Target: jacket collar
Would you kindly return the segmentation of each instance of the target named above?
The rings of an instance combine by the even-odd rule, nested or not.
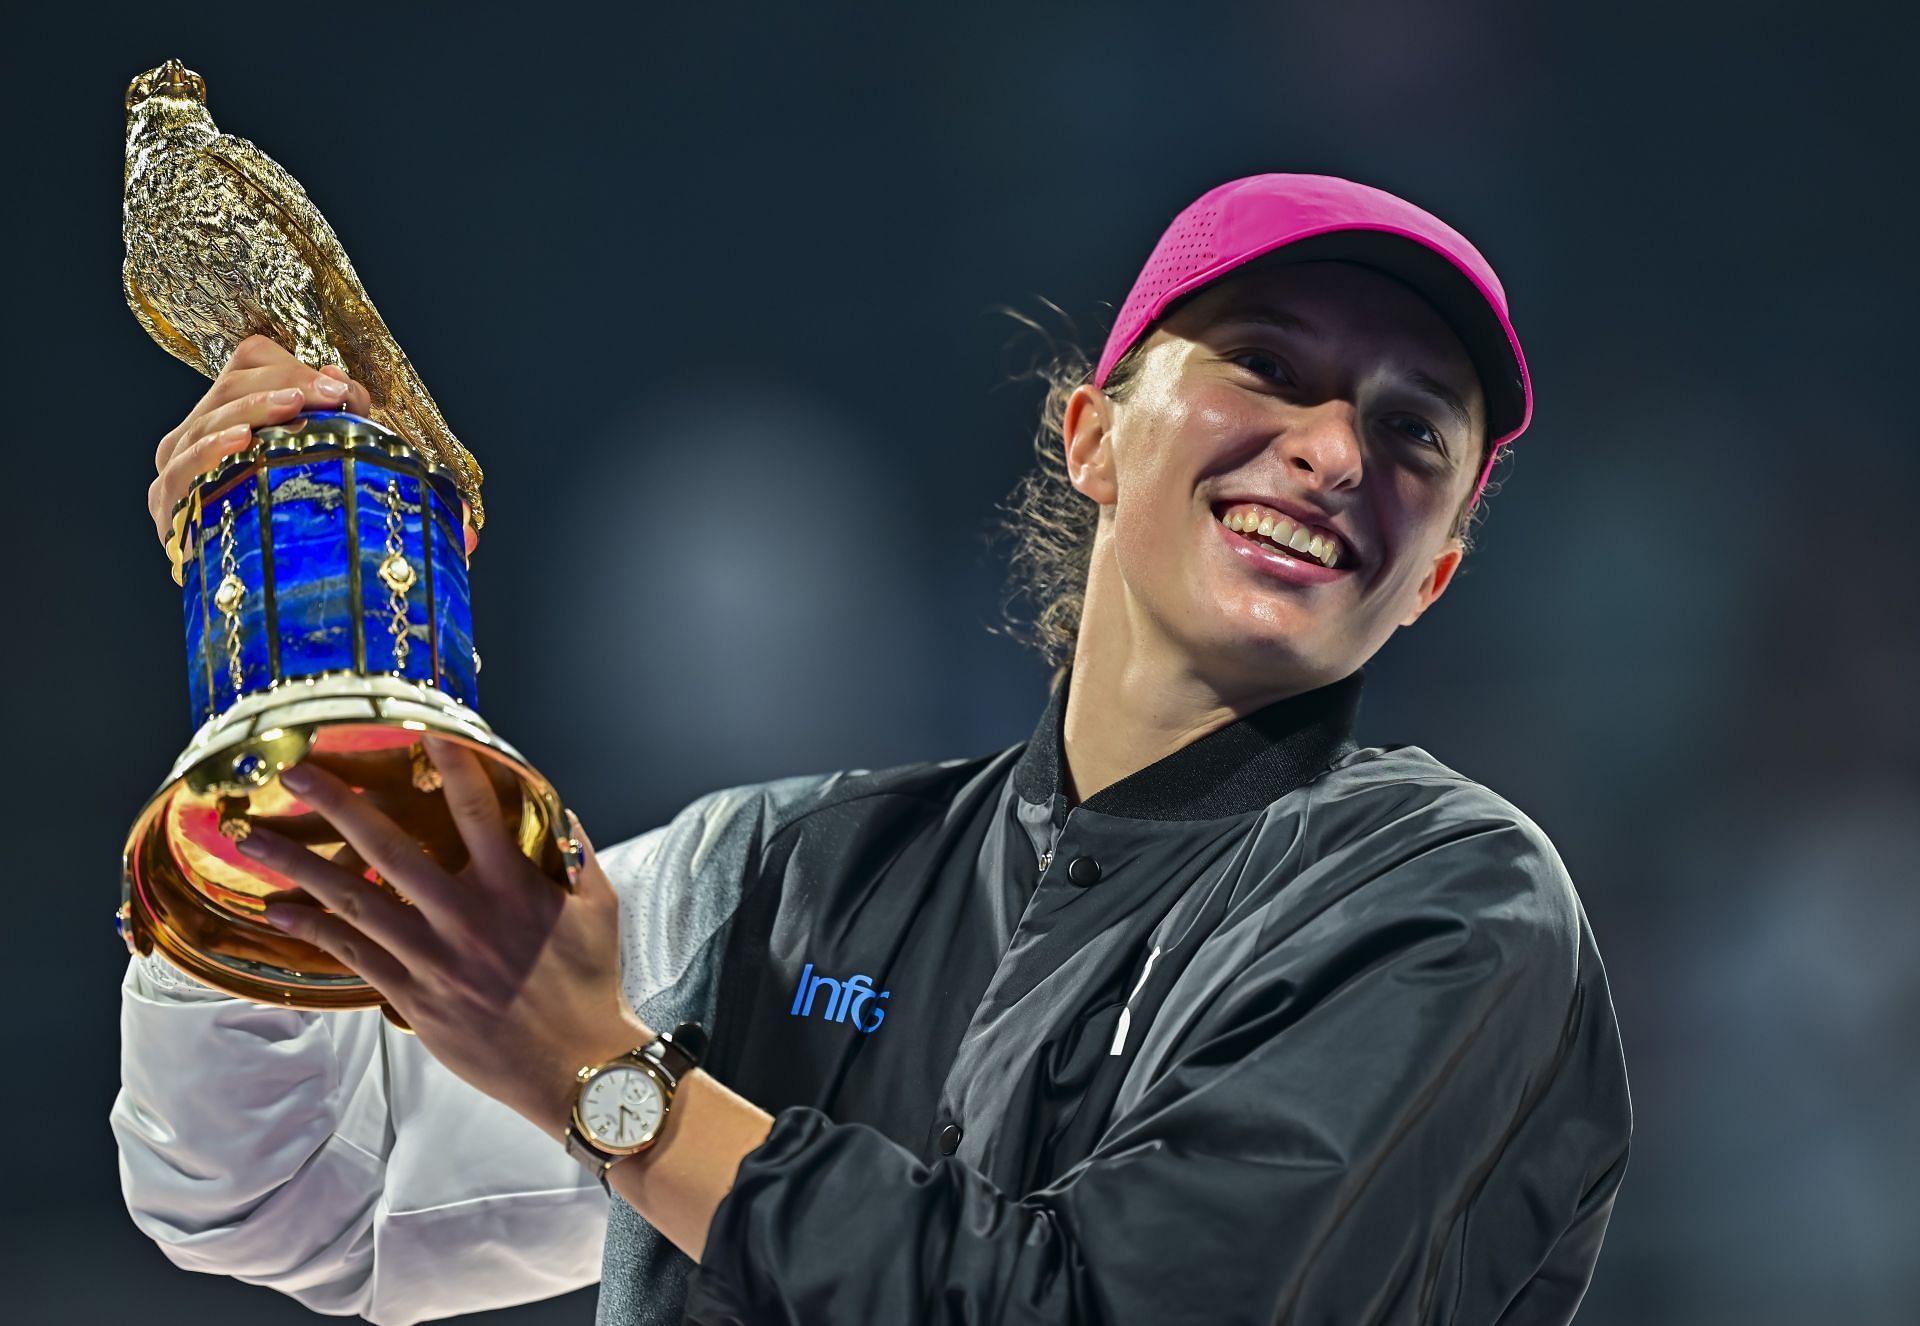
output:
[[[1222,818],[1255,812],[1309,782],[1356,747],[1352,735],[1364,682],[1363,668],[1334,683],[1278,701],[1210,733],[1103,790],[1083,803],[1087,810],[1101,814],[1149,820],[1194,820]],[[1054,689],[1049,703],[1012,772],[1012,787],[1021,798],[1033,804],[1064,806],[1062,726],[1071,679],[1071,670]]]

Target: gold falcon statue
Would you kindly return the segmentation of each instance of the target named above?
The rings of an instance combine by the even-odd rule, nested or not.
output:
[[[128,304],[141,325],[167,351],[212,378],[223,370],[235,346],[250,334],[266,334],[309,365],[339,367],[367,387],[376,418],[454,474],[477,531],[483,520],[480,467],[456,437],[368,297],[334,232],[296,179],[252,143],[218,131],[205,105],[205,80],[176,60],[135,77],[127,91],[123,283]]]

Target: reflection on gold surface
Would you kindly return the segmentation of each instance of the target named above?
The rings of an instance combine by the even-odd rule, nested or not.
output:
[[[430,767],[419,739],[430,731],[475,751],[492,782],[501,812],[528,857],[564,888],[563,812],[550,786],[467,709],[427,686],[391,677],[342,675],[295,687],[286,698],[262,697],[210,724],[136,823],[126,854],[127,939],[135,952],[159,951],[194,977],[240,997],[292,1007],[321,1009],[375,1006],[380,995],[324,952],[291,938],[259,919],[267,895],[297,886],[239,853],[219,826],[221,802],[245,798],[247,818],[373,880],[374,876],[333,827],[280,783],[279,772],[305,759],[340,777],[407,832],[442,869],[457,874],[469,859],[442,792],[421,771]],[[357,699],[365,713],[306,724],[284,721],[323,701],[335,704]]]

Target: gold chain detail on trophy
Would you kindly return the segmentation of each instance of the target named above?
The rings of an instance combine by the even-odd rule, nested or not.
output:
[[[394,638],[395,672],[404,671],[410,648],[407,613],[407,594],[415,582],[416,573],[404,554],[403,529],[398,481],[390,477],[386,491],[387,517],[386,555],[378,569],[378,575],[389,590],[390,632]]]
[[[224,507],[219,533],[223,578],[215,593],[215,606],[226,619],[226,648],[229,677],[236,698],[240,695],[242,686],[239,613],[246,594],[246,587],[238,575],[233,533],[234,506],[230,497]]]

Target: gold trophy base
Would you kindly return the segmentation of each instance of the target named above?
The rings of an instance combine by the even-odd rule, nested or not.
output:
[[[288,1008],[320,1010],[384,1007],[380,993],[330,955],[267,924],[262,913],[269,896],[298,886],[239,853],[234,843],[259,824],[386,886],[278,777],[303,759],[336,774],[409,832],[442,868],[453,874],[467,865],[467,852],[419,739],[428,733],[463,745],[482,757],[508,826],[515,831],[522,851],[559,887],[568,887],[565,852],[570,833],[561,803],[551,785],[473,711],[432,686],[396,676],[341,673],[279,683],[240,700],[201,727],[138,817],[126,841],[119,925],[130,951],[143,956],[156,952],[199,981],[242,999]]]

